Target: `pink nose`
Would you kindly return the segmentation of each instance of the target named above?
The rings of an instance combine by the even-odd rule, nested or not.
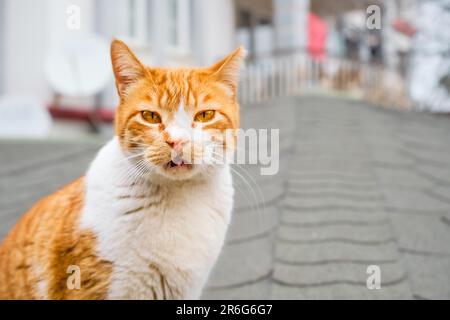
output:
[[[186,140],[181,138],[169,138],[165,141],[174,149],[177,150],[177,151],[182,149],[183,144],[187,143],[186,142]]]

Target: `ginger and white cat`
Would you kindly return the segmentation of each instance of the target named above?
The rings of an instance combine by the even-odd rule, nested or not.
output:
[[[91,165],[86,175],[38,202],[25,214],[4,240],[0,248],[0,299],[181,299],[198,298],[222,247],[229,222],[233,203],[233,186],[228,164],[212,161],[221,149],[228,152],[234,148],[234,140],[224,139],[224,132],[239,128],[239,107],[236,97],[238,70],[245,52],[240,48],[211,67],[176,69],[150,68],[143,66],[123,42],[114,40],[111,46],[111,57],[120,100],[115,119],[115,137],[101,149]],[[66,285],[73,266],[80,271],[80,289]]]

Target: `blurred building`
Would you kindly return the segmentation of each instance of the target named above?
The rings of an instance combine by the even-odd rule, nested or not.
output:
[[[98,34],[108,41],[114,37],[124,40],[147,65],[206,65],[221,57],[240,44],[248,49],[250,62],[269,57],[306,53],[312,58],[321,61],[327,58],[346,58],[353,62],[384,66],[405,78],[409,78],[412,71],[411,60],[412,53],[422,46],[415,43],[417,28],[427,29],[433,18],[426,20],[420,13],[422,4],[435,1],[405,0],[230,0],[0,0],[0,94],[17,95],[33,95],[47,103],[53,100],[54,94],[46,79],[44,62],[51,47],[74,34]],[[118,103],[112,78],[110,84],[96,97],[75,97],[75,102],[82,105],[100,105],[112,108]],[[369,5],[377,5],[381,11],[381,28],[372,30],[366,27]],[[74,29],[68,27],[68,8],[74,4],[80,11],[80,27]],[[423,26],[419,26],[419,16],[424,20]],[[441,0],[435,3],[446,4],[449,0]],[[106,53],[103,59],[110,60]]]
[[[409,56],[409,70],[408,75],[410,96],[417,102],[419,108],[430,110],[436,112],[450,112],[450,32],[450,0],[428,0],[420,2],[420,15],[416,16],[416,26],[417,32],[411,44],[411,53]]]
[[[44,62],[50,48],[74,33],[81,34],[99,34],[109,41],[114,37],[124,40],[147,65],[201,65],[208,64],[228,53],[238,44],[244,44],[249,50],[251,56],[279,51],[292,51],[304,48],[306,41],[306,26],[309,1],[305,0],[234,0],[41,0],[0,0],[0,20],[2,24],[0,28],[0,92],[16,95],[31,94],[45,101],[51,100],[53,93],[46,80]],[[68,28],[67,23],[70,13],[67,8],[75,4],[80,10],[80,27],[74,29]],[[102,105],[112,106],[116,104],[113,83],[102,94]]]
[[[226,0],[93,0],[0,0],[0,80],[0,92],[15,95],[32,94],[46,101],[52,98],[52,93],[45,78],[44,62],[50,48],[55,44],[74,33],[81,34],[98,34],[109,40],[116,37],[126,41],[144,62],[153,65],[189,65],[210,63],[234,48],[234,17],[233,2]],[[80,8],[80,27],[73,29],[68,28],[67,23],[70,13],[66,10],[74,4]],[[109,99],[115,95],[106,95],[107,101],[102,102],[107,105],[114,103]],[[109,91],[113,91],[114,87],[111,83]]]
[[[280,53],[290,53],[301,50],[304,50],[307,44],[307,30],[309,6],[310,0],[235,0],[236,20],[236,34],[237,42],[248,48],[249,54],[249,58],[257,58]]]

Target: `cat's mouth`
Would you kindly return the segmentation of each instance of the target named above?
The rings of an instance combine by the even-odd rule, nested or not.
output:
[[[164,166],[164,169],[168,171],[184,171],[191,170],[193,167],[193,165],[185,162],[183,161],[179,161],[175,162],[171,160]]]

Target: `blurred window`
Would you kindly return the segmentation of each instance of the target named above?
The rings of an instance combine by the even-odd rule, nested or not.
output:
[[[159,50],[163,52],[169,51],[170,53],[184,55],[190,53],[193,46],[190,42],[195,40],[190,34],[194,29],[194,25],[197,20],[190,18],[195,12],[194,4],[197,2],[193,0],[124,0],[117,1],[117,6],[111,6],[108,0],[98,0],[98,16],[97,20],[99,33],[108,37],[117,37],[135,48],[153,48],[155,53]]]
[[[136,24],[135,26],[136,17],[135,17],[137,13],[136,10],[136,0],[129,0],[128,3],[128,28],[129,36],[132,37],[136,37]]]
[[[178,0],[169,0],[168,20],[169,26],[169,44],[173,46],[178,46],[179,44],[178,24],[179,14],[179,5]]]
[[[148,16],[149,10],[150,2],[146,0],[126,0],[126,5],[124,8],[125,13],[123,13],[127,23],[126,28],[126,32],[125,37],[137,44],[148,44],[148,24],[147,22],[149,18]]]
[[[190,6],[191,8],[190,0],[167,0],[167,12],[168,44],[170,49],[177,52],[181,53],[185,53],[189,51],[190,44],[189,34],[190,36]]]
[[[238,11],[237,26],[239,28],[247,28],[251,27],[251,15],[250,11],[243,9],[242,9]]]
[[[2,94],[4,90],[4,86],[5,68],[5,53],[4,51],[6,46],[5,45],[5,37],[4,33],[5,29],[5,5],[3,0],[0,0],[0,94]]]

